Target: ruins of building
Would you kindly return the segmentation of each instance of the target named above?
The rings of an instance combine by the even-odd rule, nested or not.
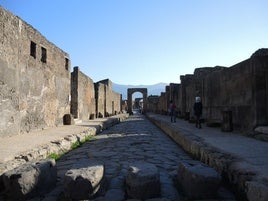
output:
[[[148,106],[147,99],[147,95],[148,93],[147,88],[128,88],[127,91],[127,98],[128,96],[127,103],[128,113],[131,114],[133,114],[133,110],[132,112],[133,106],[133,102],[132,97],[133,93],[138,92],[142,93],[142,103],[141,108],[142,106],[142,112],[146,112],[147,110],[147,104]]]
[[[151,95],[147,97],[147,103],[148,105],[147,110],[153,112],[153,113],[157,113],[159,112],[158,107],[159,100],[159,96],[155,95]]]
[[[71,113],[75,118],[83,120],[83,121],[96,118],[106,117],[117,114],[117,113],[121,112],[121,94],[117,93],[112,90],[112,82],[108,79],[102,80],[96,83],[93,82],[91,78],[90,78],[79,70],[79,67],[75,67],[71,75]]]
[[[93,80],[86,75],[80,71],[79,67],[74,67],[72,72],[71,75],[71,114],[72,114],[74,118],[83,120],[83,121],[91,119],[95,118],[96,110],[95,103],[96,105],[95,94],[94,84]]]
[[[122,110],[121,108],[122,112],[127,112],[128,111],[127,100],[122,100],[121,102],[121,106]]]
[[[118,114],[122,110],[121,107],[122,95],[113,91],[112,88],[112,83],[109,79],[105,79],[95,83],[95,88],[96,108],[96,117],[109,117],[109,116]]]
[[[235,129],[242,131],[252,131],[256,126],[268,125],[268,49],[259,49],[248,59],[245,60],[228,68],[219,66],[200,68],[195,69],[194,74],[180,76],[181,84],[171,84],[166,87],[166,92],[161,93],[159,98],[158,109],[159,113],[167,114],[169,100],[174,100],[177,106],[178,116],[189,120],[194,118],[193,111],[193,106],[196,96],[200,96],[203,103],[203,117],[208,125],[220,125],[224,123],[223,119],[227,116],[227,120],[230,124],[230,130]]]
[[[50,42],[35,29],[18,17],[0,7],[0,69],[1,69],[0,80],[0,136],[6,136],[30,131],[33,129],[41,129],[45,127],[52,127],[61,124],[63,115],[70,112],[70,103],[69,99],[70,95],[70,64],[69,55]]]
[[[76,119],[85,120],[101,116],[108,116],[116,114],[121,111],[121,95],[112,91],[112,86],[111,81],[105,80],[95,83],[86,75],[81,72],[77,66],[71,74],[70,69],[71,63],[68,54],[47,40],[44,36],[31,26],[18,17],[0,7],[0,68],[1,72],[0,77],[0,137],[9,136],[27,132],[34,130],[63,125],[63,117],[71,113]]]

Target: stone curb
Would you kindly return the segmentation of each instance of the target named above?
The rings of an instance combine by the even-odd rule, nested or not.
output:
[[[168,123],[153,115],[147,114],[147,118],[158,127],[163,131],[170,137],[188,153],[195,159],[199,160],[203,162],[213,168],[217,170],[221,175],[223,179],[229,183],[232,187],[234,191],[242,200],[255,201],[268,201],[268,183],[258,175],[256,170],[251,165],[239,158],[223,152],[212,146],[205,143],[203,139],[187,131],[183,130],[178,130],[178,128],[172,126]],[[257,186],[261,186],[263,188],[257,188]]]
[[[46,144],[42,146],[20,154],[14,157],[14,159],[3,163],[0,163],[0,176],[5,172],[9,170],[13,169],[29,161],[36,159],[42,159],[46,158],[51,154],[53,153],[58,154],[62,154],[67,152],[71,150],[72,144],[79,141],[83,141],[86,137],[91,136],[93,136],[106,129],[125,120],[128,116],[128,114],[121,114],[114,116],[110,117],[106,120],[98,123],[97,127],[93,126],[89,126],[89,128],[80,133],[68,134],[66,132],[66,136],[53,141],[51,141]]]

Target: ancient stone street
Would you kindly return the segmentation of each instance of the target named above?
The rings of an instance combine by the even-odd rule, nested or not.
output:
[[[185,199],[180,192],[178,192],[173,181],[176,178],[179,162],[196,163],[200,163],[199,161],[195,161],[188,155],[174,142],[165,134],[142,115],[136,114],[131,116],[125,121],[110,128],[95,136],[93,140],[86,143],[81,147],[74,150],[65,155],[57,162],[58,174],[59,179],[56,188],[44,198],[40,200],[56,200],[59,196],[63,198],[63,190],[64,176],[67,171],[80,163],[84,163],[85,160],[95,161],[105,165],[105,184],[103,184],[104,188],[94,200],[103,201],[121,201],[129,199],[126,191],[125,180],[129,167],[138,163],[146,165],[150,164],[156,166],[160,176],[161,192],[158,200],[167,200],[176,201],[185,200]],[[221,196],[228,196],[221,200],[235,200],[230,194],[225,192]],[[74,190],[78,191],[81,189],[76,189]]]
[[[83,69],[89,69],[102,76],[105,66],[85,63],[80,67],[70,65],[78,61],[70,61],[73,56],[58,47],[32,25],[0,5],[0,52],[0,201],[148,201],[268,201],[268,52],[268,48],[263,47],[257,50],[247,59],[228,67],[218,64],[213,67],[197,67],[192,74],[179,75],[182,65],[178,70],[178,82],[162,83],[162,78],[171,78],[158,73],[159,77],[155,77],[142,70],[138,76],[132,74],[144,61],[132,68],[127,67],[133,64],[130,59],[125,60],[122,70],[115,69],[109,63],[109,71],[124,79],[130,75],[132,80],[126,78],[127,85],[115,84],[109,78],[95,82]],[[154,85],[144,85],[148,79],[147,73],[159,83]],[[158,70],[170,70],[169,61],[165,61]],[[180,55],[182,63],[188,60],[183,50]],[[124,59],[124,55],[118,54],[121,59],[109,58],[118,61]],[[210,64],[211,56],[203,55]],[[131,85],[131,80],[143,85]],[[86,48],[94,48],[94,46],[82,44]],[[143,81],[141,75],[147,76]],[[68,40],[61,43],[69,44]],[[141,97],[135,93],[142,93]]]

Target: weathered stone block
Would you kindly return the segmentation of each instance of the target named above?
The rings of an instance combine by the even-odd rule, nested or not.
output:
[[[147,163],[140,162],[130,166],[126,177],[126,181],[127,193],[130,198],[141,199],[143,200],[160,196],[160,176],[157,168],[155,165]]]
[[[51,159],[46,159],[48,160],[34,161],[28,162],[16,168],[6,172],[2,176],[3,182],[5,189],[5,193],[9,199],[14,200],[24,200],[31,197],[43,195],[53,188],[56,184],[57,177],[57,173],[55,160]]]
[[[65,114],[63,117],[63,124],[66,125],[74,125],[75,124],[73,116],[70,114]]]
[[[64,193],[66,197],[71,199],[74,200],[79,200],[88,199],[96,195],[100,188],[104,178],[104,165],[96,162],[85,161],[83,162],[79,162],[79,165],[75,166],[71,169],[66,172],[64,178]]]
[[[258,133],[268,134],[268,126],[259,126],[255,128],[254,131]]]
[[[91,120],[95,119],[95,114],[93,113],[91,113],[89,119]]]
[[[220,176],[214,169],[207,166],[203,164],[195,164],[181,163],[178,170],[177,177],[179,185],[181,189],[189,199],[205,199],[212,198],[216,197],[216,194],[220,186],[221,181],[221,177]]]
[[[249,181],[251,182],[246,182],[247,190],[247,197],[249,201],[257,201],[255,200],[262,201],[267,201],[268,199],[268,185],[263,183],[254,181]]]
[[[105,117],[109,117],[111,115],[107,112],[105,112]]]

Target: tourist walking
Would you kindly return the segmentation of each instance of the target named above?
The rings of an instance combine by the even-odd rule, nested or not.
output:
[[[196,97],[195,99],[194,108],[193,108],[194,110],[194,114],[196,118],[196,127],[200,129],[201,129],[201,118],[203,106],[202,105],[201,99],[200,97]]]
[[[171,122],[176,122],[176,106],[172,100],[171,99],[169,106],[169,111],[171,118]]]

